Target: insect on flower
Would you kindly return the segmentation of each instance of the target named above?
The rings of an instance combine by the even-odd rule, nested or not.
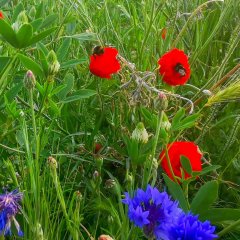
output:
[[[19,203],[22,201],[23,195],[24,194],[20,193],[17,189],[13,191],[4,193],[0,195],[0,236],[2,235],[6,236],[7,235],[11,235],[11,223],[14,222],[16,228],[19,236],[23,236],[23,233],[20,228],[19,224],[15,218],[16,214],[20,212],[21,208]]]
[[[190,68],[188,61],[188,58],[183,51],[175,48],[170,51],[166,53],[159,59],[158,63],[160,66],[159,71],[163,78],[163,81],[168,84],[173,86],[182,85],[186,83],[189,80],[191,71]]]
[[[202,154],[199,150],[198,146],[196,145],[192,142],[174,142],[167,145],[168,152],[167,155],[165,150],[162,151],[159,157],[161,162],[161,165],[163,169],[172,180],[174,179],[171,169],[172,168],[174,175],[180,178],[182,178],[182,171],[180,170],[184,170],[184,178],[187,179],[191,177],[191,175],[186,172],[183,168],[181,164],[181,156],[188,158],[191,165],[192,171],[196,171],[197,172],[202,170],[201,161]],[[171,166],[169,166],[168,157],[169,157],[170,162]]]
[[[95,46],[97,47],[94,47],[92,55],[90,57],[90,63],[89,68],[91,73],[101,78],[103,78],[110,79],[112,74],[117,73],[120,69],[121,67],[119,62],[117,58],[118,52],[117,48],[109,47]]]

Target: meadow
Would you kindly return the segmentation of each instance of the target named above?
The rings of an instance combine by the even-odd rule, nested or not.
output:
[[[240,50],[240,0],[176,0],[39,0],[0,0],[0,206],[0,239],[57,240],[133,240],[141,239],[158,240],[240,240]]]

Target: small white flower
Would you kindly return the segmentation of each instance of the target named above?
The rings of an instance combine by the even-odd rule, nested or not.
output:
[[[149,136],[145,128],[143,123],[141,122],[139,123],[138,123],[135,129],[132,134],[131,138],[134,140],[138,141],[139,142],[146,143],[148,142],[148,138]]]

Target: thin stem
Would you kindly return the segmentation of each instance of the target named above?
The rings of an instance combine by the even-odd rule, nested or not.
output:
[[[166,145],[165,148],[165,153],[167,160],[168,166],[172,175],[175,182],[178,183],[178,182],[175,175],[173,170],[172,167],[169,156],[168,151],[168,149]]]
[[[238,220],[232,224],[225,228],[217,234],[219,237],[223,236],[224,235],[236,227],[240,225],[240,219]]]

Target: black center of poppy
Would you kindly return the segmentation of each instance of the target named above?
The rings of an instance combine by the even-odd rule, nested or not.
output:
[[[174,68],[175,71],[180,74],[181,77],[184,77],[186,75],[186,71],[182,64],[179,63],[178,62]]]

